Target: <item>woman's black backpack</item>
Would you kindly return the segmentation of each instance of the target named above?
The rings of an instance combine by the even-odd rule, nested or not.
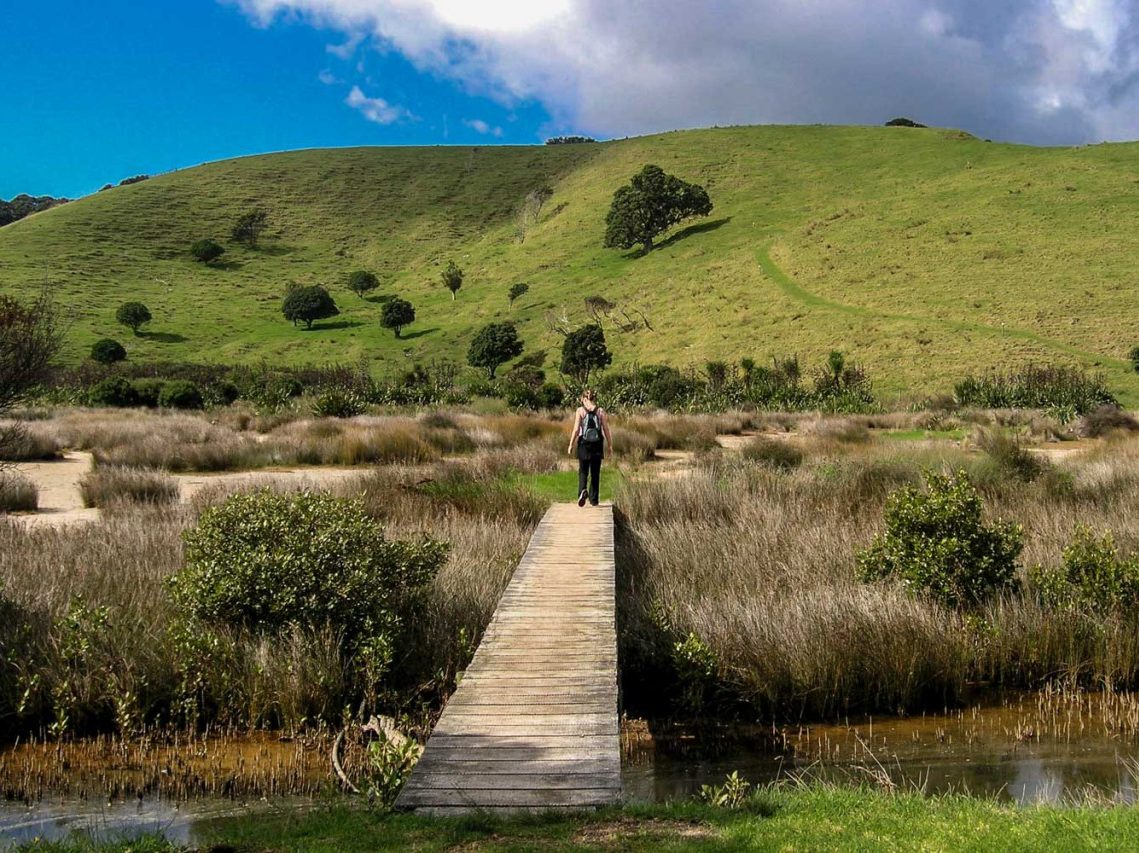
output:
[[[586,409],[586,417],[582,427],[581,440],[584,444],[595,445],[602,441],[602,432],[600,426],[600,419],[596,410],[590,411]]]

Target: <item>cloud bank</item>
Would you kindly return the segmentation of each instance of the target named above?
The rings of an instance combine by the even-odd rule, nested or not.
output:
[[[347,46],[368,35],[381,49],[398,51],[424,71],[455,80],[469,92],[509,103],[535,99],[544,105],[559,128],[603,136],[630,135],[682,127],[760,123],[878,123],[900,114],[932,124],[960,127],[986,137],[1046,145],[1139,137],[1139,10],[1131,0],[637,0],[237,0],[249,15],[264,25],[286,15],[343,32]]]

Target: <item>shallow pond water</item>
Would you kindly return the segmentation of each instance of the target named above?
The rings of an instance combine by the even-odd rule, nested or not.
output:
[[[863,718],[810,726],[681,726],[632,720],[623,725],[623,784],[627,801],[650,802],[690,797],[734,772],[758,784],[796,776],[932,793],[953,791],[992,796],[1023,804],[1085,800],[1131,802],[1139,801],[1139,695],[1044,692],[1010,697],[1002,702],[909,717]],[[0,750],[0,846],[39,837],[60,838],[82,829],[107,838],[159,831],[178,841],[194,841],[195,827],[216,818],[258,809],[304,809],[335,789],[330,769],[328,736],[292,739],[264,736],[149,743],[98,739],[70,744],[25,744]],[[364,750],[358,743],[343,752],[345,768],[358,768]]]
[[[1139,700],[1132,694],[1093,694],[1046,691],[1012,697],[1001,703],[909,717],[849,719],[836,724],[771,727],[712,727],[702,730],[633,724],[626,726],[623,776],[627,799],[653,801],[697,795],[702,785],[719,783],[732,771],[755,783],[802,777],[938,793],[965,792],[1021,803],[1058,802],[1087,799],[1135,802],[1139,788]]]

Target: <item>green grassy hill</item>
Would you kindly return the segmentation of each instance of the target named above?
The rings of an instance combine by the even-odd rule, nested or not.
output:
[[[813,362],[838,347],[865,364],[886,396],[943,391],[964,373],[1046,360],[1099,367],[1126,401],[1139,402],[1139,381],[1124,356],[1139,340],[1139,143],[1050,150],[988,143],[955,131],[888,128],[752,127],[680,132],[593,145],[460,148],[376,148],[303,151],[223,161],[99,193],[0,229],[0,291],[20,295],[50,280],[75,315],[68,357],[78,359],[99,336],[120,337],[136,360],[319,362],[369,360],[379,373],[438,357],[463,358],[473,331],[488,321],[513,318],[530,350],[557,346],[548,316],[584,320],[584,297],[596,295],[643,311],[653,328],[610,333],[617,361],[666,361],[681,366],[793,353]],[[603,221],[613,190],[647,162],[706,185],[717,207],[708,220],[678,232],[645,258],[601,248]],[[238,214],[262,206],[271,216],[269,236],[256,252],[232,244],[220,267],[205,268],[188,257],[188,245],[202,237],[226,238]],[[293,328],[280,315],[281,296],[289,281],[328,285],[343,313],[310,333]],[[380,299],[394,293],[413,301],[419,318],[400,342],[379,326]],[[147,334],[137,339],[113,323],[116,306],[129,298],[146,302],[156,317]],[[537,225],[519,243],[516,217],[527,192],[545,183],[554,189]],[[349,271],[372,268],[384,282],[372,300],[361,300],[343,286]],[[439,271],[453,257],[467,273],[456,302],[439,282]],[[517,280],[532,288],[511,310],[505,292]]]

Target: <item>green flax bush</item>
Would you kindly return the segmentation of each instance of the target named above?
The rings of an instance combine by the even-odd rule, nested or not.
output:
[[[897,579],[912,591],[925,593],[948,607],[976,606],[998,592],[1015,587],[1018,558],[1023,547],[1023,533],[1019,526],[1003,522],[985,523],[981,498],[962,470],[953,476],[927,473],[925,489],[907,486],[891,494],[885,508],[886,531],[857,556],[857,572],[862,581]]]

